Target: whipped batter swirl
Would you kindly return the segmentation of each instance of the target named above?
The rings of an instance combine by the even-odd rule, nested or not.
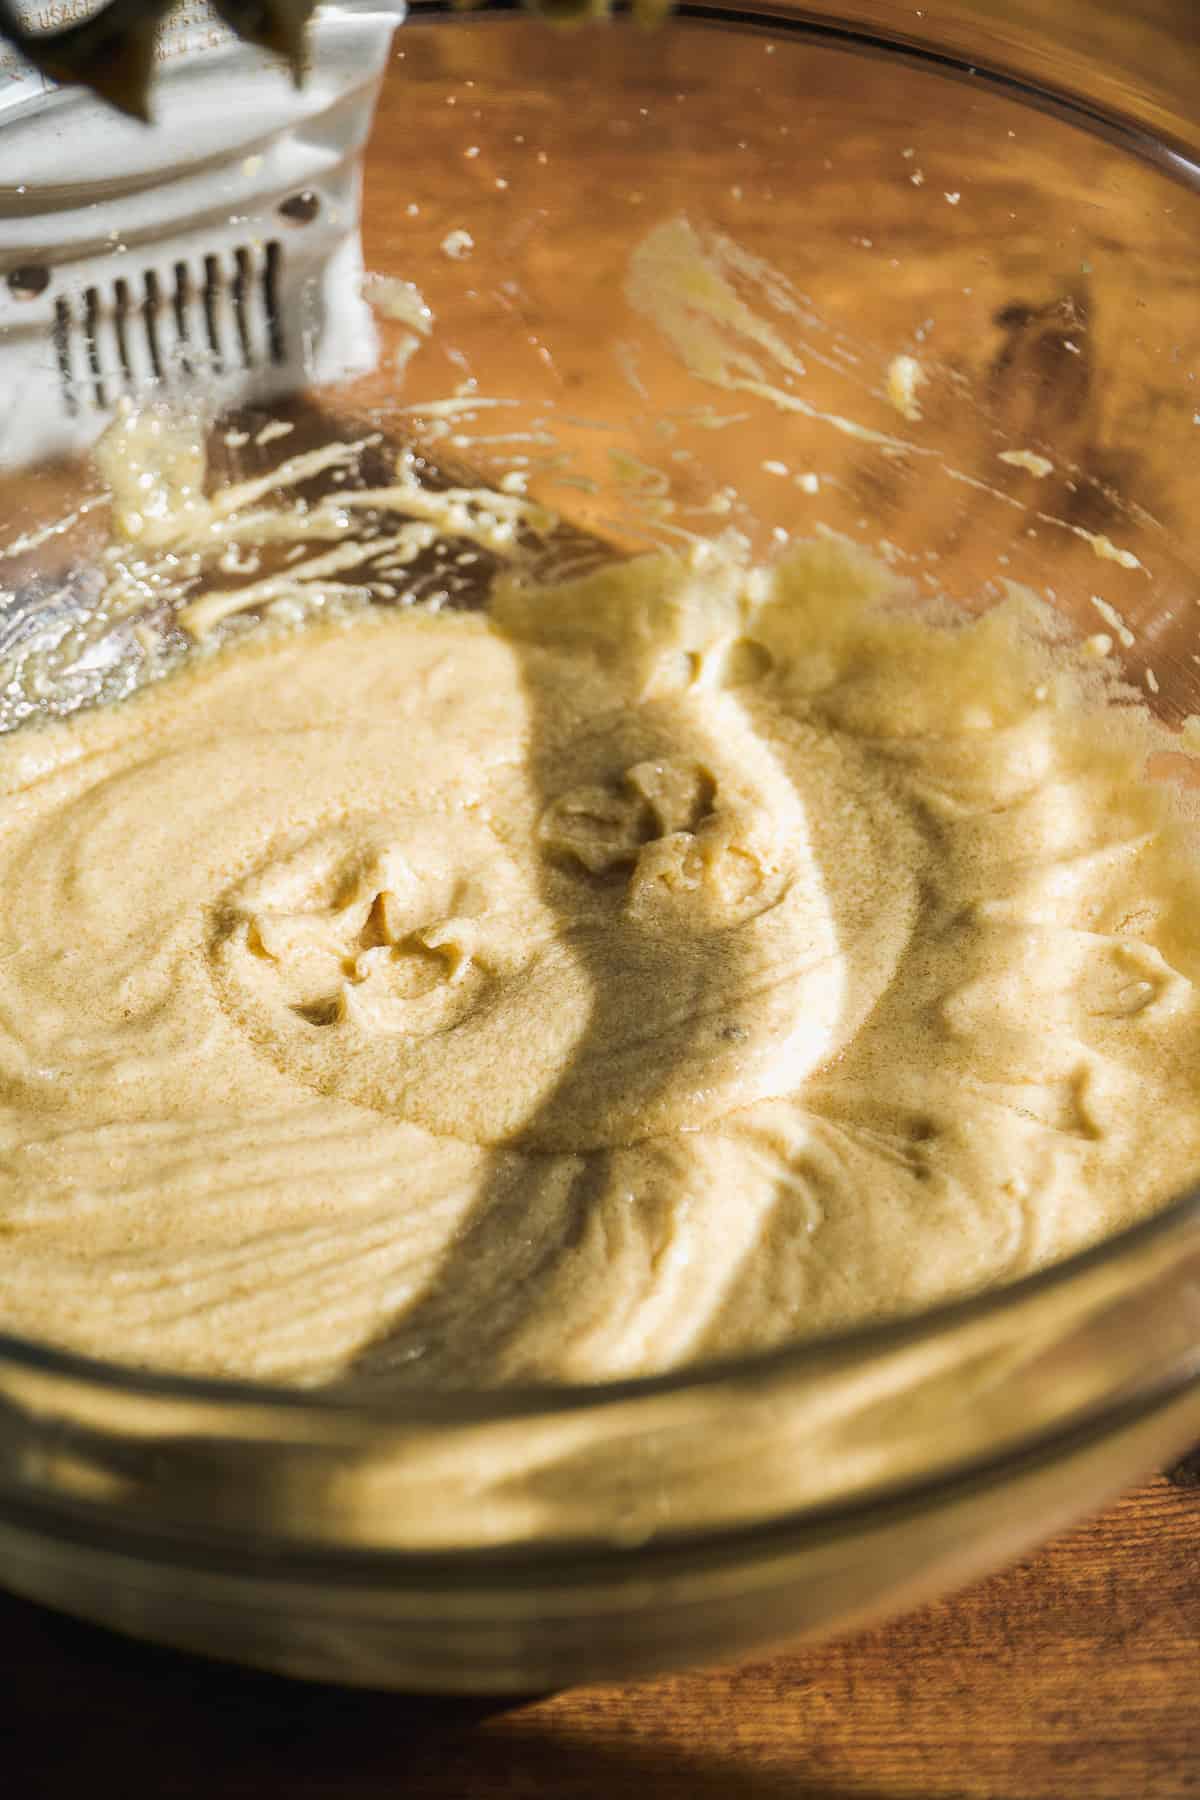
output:
[[[120,1361],[286,1381],[379,1384],[606,1378],[780,1341],[923,1305],[1017,1275],[1121,1227],[1170,1198],[1200,1167],[1200,1034],[1193,930],[1200,888],[1190,830],[1144,773],[1146,730],[1017,598],[968,625],[918,618],[874,565],[831,546],[807,546],[772,571],[645,557],[551,589],[503,587],[489,617],[389,614],[247,641],[116,707],[13,736],[0,749],[0,1326]]]

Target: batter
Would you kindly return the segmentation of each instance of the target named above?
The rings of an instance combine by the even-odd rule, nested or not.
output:
[[[1017,596],[968,626],[914,617],[872,562],[817,543],[767,573],[708,556],[641,558],[547,590],[502,584],[490,616],[383,612],[244,641],[109,709],[13,735],[0,748],[0,1327],[93,1354],[154,1367],[305,1383],[396,1384],[611,1378],[775,1343],[922,1306],[1017,1276],[1122,1227],[1176,1193],[1200,1168],[1200,1030],[1194,924],[1200,889],[1188,828],[1143,774],[1146,728],[1109,703],[1094,661],[1046,640],[1045,622]]]

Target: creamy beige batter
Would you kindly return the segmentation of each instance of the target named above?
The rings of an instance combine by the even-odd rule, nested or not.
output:
[[[1148,742],[1132,711],[1105,704],[1096,667],[1037,636],[1044,622],[1018,597],[968,626],[917,619],[874,566],[833,545],[808,545],[768,575],[708,556],[640,559],[552,589],[502,588],[490,617],[383,613],[254,640],[201,662],[119,707],[12,736],[0,751],[0,1326],[99,1355],[162,1367],[306,1382],[393,1383],[611,1377],[761,1345],[916,1307],[1013,1277],[1115,1230],[1162,1203],[1200,1168],[1200,1023],[1194,926],[1200,890],[1188,829],[1142,772]]]

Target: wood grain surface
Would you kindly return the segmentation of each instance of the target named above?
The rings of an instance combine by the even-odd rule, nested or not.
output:
[[[519,1703],[451,1701],[304,1686],[140,1646],[8,1597],[0,1597],[0,1790],[15,1800],[74,1800],[89,1785],[132,1797],[284,1796],[291,1800],[619,1800],[631,1793],[665,1800],[1127,1800],[1173,1800],[1200,1793],[1200,1491],[1157,1480],[1032,1559],[953,1598],[865,1635],[724,1671],[687,1674],[636,1687],[568,1691]]]

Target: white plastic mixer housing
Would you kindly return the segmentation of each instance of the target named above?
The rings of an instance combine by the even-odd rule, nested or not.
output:
[[[361,294],[360,202],[361,156],[393,32],[403,16],[406,0],[374,0],[370,7],[321,8],[310,25],[310,69],[298,88],[282,64],[242,45],[197,7],[160,40],[153,124],[126,119],[80,89],[54,89],[10,56],[0,66],[0,466],[10,468],[88,447],[123,396],[193,385],[213,408],[252,402],[368,369],[377,353],[370,312]]]

